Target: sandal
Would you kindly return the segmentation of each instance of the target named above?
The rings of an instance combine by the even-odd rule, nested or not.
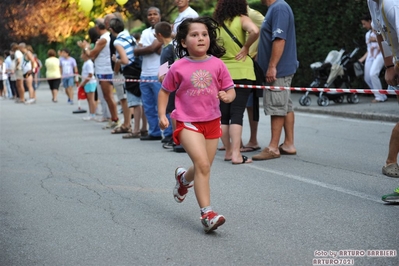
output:
[[[132,131],[132,128],[131,127],[127,127],[127,128],[122,125],[121,126],[116,128],[112,131],[110,132],[113,134],[129,133],[133,132]]]
[[[148,136],[148,130],[140,130],[140,135],[144,137],[147,136]]]
[[[140,132],[136,132],[136,133],[131,132],[127,134],[122,136],[123,139],[129,139],[140,138],[141,134],[140,136]]]
[[[399,165],[397,163],[393,163],[382,167],[382,173],[387,176],[397,178],[399,178]]]

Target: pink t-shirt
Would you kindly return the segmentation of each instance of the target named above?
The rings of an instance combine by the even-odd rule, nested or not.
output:
[[[222,90],[226,91],[234,88],[234,83],[224,63],[218,58],[211,56],[204,60],[194,61],[187,57],[182,58],[174,62],[166,75],[161,88],[170,92],[176,91],[175,104],[175,109],[170,116],[180,122],[204,122],[213,120],[219,118],[221,114],[219,106],[220,102],[217,96],[218,92]]]

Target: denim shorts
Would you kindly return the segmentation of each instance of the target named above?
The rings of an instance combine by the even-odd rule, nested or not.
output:
[[[109,80],[108,83],[109,81],[112,85],[113,84],[112,80],[113,78],[113,74],[96,74],[96,75],[98,79],[102,79]]]
[[[291,92],[290,90],[282,90],[280,91],[276,90],[272,90],[266,89],[264,93],[263,102],[264,108],[264,112],[266,115],[277,116],[286,116],[288,113],[293,111],[293,106],[292,102],[290,98]],[[266,84],[270,86],[285,87],[290,87],[294,75],[284,76],[286,77],[277,78],[277,80],[271,84]]]
[[[73,76],[71,77],[63,78],[62,80],[63,86],[64,88],[73,87],[74,85],[74,78]]]
[[[126,90],[127,94],[128,107],[142,106],[142,102],[141,97],[138,97],[128,91],[127,92]]]

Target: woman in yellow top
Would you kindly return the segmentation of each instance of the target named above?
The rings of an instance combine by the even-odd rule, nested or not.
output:
[[[247,5],[246,0],[219,0],[214,12],[213,17],[220,25],[219,36],[227,52],[221,58],[226,65],[235,84],[249,85],[253,85],[256,79],[252,60],[248,56],[250,46],[258,39],[259,33],[259,29],[248,16]],[[251,89],[235,87],[236,93],[236,97],[234,101],[228,104],[221,102],[220,107],[222,115],[221,119],[222,129],[222,141],[226,150],[225,157],[225,161],[232,161],[232,164],[239,164],[253,162],[247,157],[242,155],[240,150],[243,120],[246,105]],[[237,39],[242,44],[242,48],[233,40],[223,27],[224,24],[228,29]]]
[[[51,48],[48,52],[48,57],[45,61],[46,73],[46,77],[48,81],[49,86],[52,93],[52,100],[55,104],[57,101],[58,92],[61,80],[61,74],[60,61],[56,56],[56,51],[52,49]]]

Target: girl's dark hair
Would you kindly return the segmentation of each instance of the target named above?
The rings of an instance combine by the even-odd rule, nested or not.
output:
[[[189,55],[188,50],[182,46],[181,42],[186,39],[188,34],[190,25],[194,23],[199,23],[204,24],[207,28],[210,41],[210,45],[207,53],[216,57],[220,57],[224,55],[226,51],[223,46],[219,44],[216,31],[219,30],[219,26],[216,21],[209,17],[199,17],[195,18],[187,18],[178,26],[176,35],[174,40],[176,44],[176,48],[175,50],[177,57],[181,58],[185,56]]]
[[[213,18],[221,25],[223,25],[225,21],[230,21],[230,22],[236,17],[242,15],[244,15],[248,16],[247,1],[245,0],[218,0],[213,14]]]

